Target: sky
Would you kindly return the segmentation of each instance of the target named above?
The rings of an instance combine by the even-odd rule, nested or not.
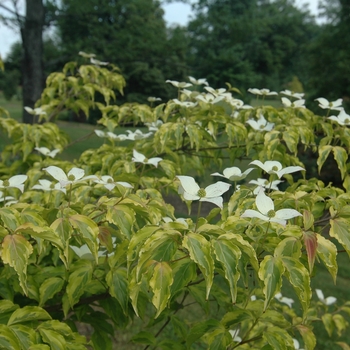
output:
[[[186,25],[190,18],[191,14],[191,9],[190,5],[175,2],[164,6],[165,15],[164,16],[165,20],[170,24],[168,25],[175,24]],[[5,58],[10,49],[11,45],[15,42],[20,40],[19,33],[8,28],[0,22],[0,57]],[[297,6],[301,7],[306,4],[310,9],[312,14],[317,15],[318,12],[317,8],[319,0],[296,0]],[[5,5],[10,6],[10,0],[0,0],[1,3]],[[5,10],[0,9],[0,16],[6,14]],[[24,11],[24,8],[21,9]]]

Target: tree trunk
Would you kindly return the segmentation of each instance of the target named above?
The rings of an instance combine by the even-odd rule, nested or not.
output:
[[[33,108],[35,103],[40,97],[44,87],[43,50],[43,38],[44,14],[44,6],[42,0],[26,0],[26,13],[24,25],[21,29],[21,33],[24,52],[23,67],[22,71],[23,81],[22,80],[23,88],[23,107],[26,106]],[[37,117],[34,117],[23,109],[22,119],[24,123],[33,123],[37,122]]]

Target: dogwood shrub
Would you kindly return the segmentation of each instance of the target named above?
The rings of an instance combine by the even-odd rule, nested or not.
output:
[[[331,104],[324,98],[318,99],[325,114],[317,115],[305,107],[303,95],[284,90],[280,109],[264,104],[253,108],[242,101],[234,87],[214,89],[203,79],[190,78],[190,82],[168,81],[174,86],[174,99],[163,103],[156,97],[150,98],[150,105],[130,103],[119,106],[111,103],[115,98],[114,89],[122,90],[125,81],[114,66],[96,64],[79,66],[69,62],[62,72],[51,75],[38,106],[43,124],[25,125],[17,122],[1,109],[0,129],[12,139],[1,154],[0,214],[1,257],[0,276],[0,347],[8,349],[111,349],[115,330],[128,328],[134,343],[143,344],[143,348],[172,349],[294,349],[300,346],[309,350],[317,348],[313,326],[315,322],[323,323],[329,335],[340,336],[347,328],[346,314],[350,313],[350,303],[341,304],[332,296],[324,297],[322,290],[311,289],[310,280],[320,278],[314,264],[323,264],[335,282],[338,270],[337,253],[339,249],[350,252],[350,180],[347,161],[350,147],[349,116],[341,107],[341,101]],[[87,149],[75,162],[61,161],[58,154],[68,145],[67,137],[51,121],[64,109],[89,113],[90,108],[97,108],[103,113],[94,137],[103,137],[106,141],[99,149]],[[319,173],[329,157],[334,157],[342,180],[342,187],[335,187],[316,178],[309,178],[306,165],[299,158],[305,149],[315,153]],[[184,200],[191,215],[179,218],[179,209],[168,201],[169,195]],[[128,130],[122,135],[115,132],[116,127],[132,123],[140,128],[136,131]],[[279,93],[254,88],[249,91],[261,98]],[[86,323],[92,327],[92,335],[80,334],[77,325]],[[204,201],[213,207],[209,214],[201,213]],[[104,95],[104,103],[95,101],[96,94]],[[328,116],[332,107],[340,116]],[[197,200],[199,206],[190,211]]]

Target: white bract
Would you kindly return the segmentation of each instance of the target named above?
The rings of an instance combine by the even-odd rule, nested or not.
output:
[[[178,88],[184,88],[192,86],[192,84],[191,83],[183,82],[174,81],[170,80],[166,80],[166,83],[169,83]]]
[[[51,166],[42,169],[44,170],[60,183],[61,187],[67,187],[68,185],[72,185],[77,183],[80,182],[91,179],[96,179],[97,177],[93,175],[87,176],[84,177],[85,173],[83,169],[75,167],[72,168],[67,174],[60,168],[56,166]]]
[[[69,247],[73,250],[75,254],[79,256],[80,259],[93,260],[94,260],[93,254],[92,253],[86,243],[80,247],[75,246],[71,245]],[[98,257],[102,257],[106,256],[106,252],[98,251]],[[115,254],[113,253],[109,253],[111,254],[107,254],[108,258],[109,257]]]
[[[194,77],[190,76],[188,77],[191,83],[195,85],[204,85],[208,86],[209,85],[206,79],[205,78],[199,79],[195,79]]]
[[[261,89],[253,88],[249,88],[248,91],[249,92],[256,95],[269,96],[274,95],[278,95],[278,93],[265,88]]]
[[[325,298],[323,293],[322,290],[318,289],[316,289],[316,293],[319,300],[324,304],[328,306],[333,304],[338,300],[335,297],[331,296]]]
[[[18,188],[23,194],[24,188],[24,183],[27,179],[28,178],[27,175],[16,175],[14,176],[13,176],[7,180],[0,180],[0,189],[13,188]]]
[[[207,94],[201,94],[196,96],[196,99],[205,103],[215,104],[216,103],[224,99],[226,97],[222,95],[215,96],[209,93],[205,93]]]
[[[140,153],[135,150],[133,150],[133,156],[132,161],[136,163],[149,164],[153,165],[156,167],[157,167],[159,162],[162,161],[162,158],[158,157],[150,158],[151,159],[146,158],[143,154]]]
[[[95,134],[99,137],[103,138],[106,137],[106,133],[100,130],[96,130],[98,129],[94,130]]]
[[[270,174],[276,174],[280,179],[283,175],[292,173],[298,171],[305,170],[305,169],[299,166],[291,166],[284,168],[283,168],[281,163],[277,161],[265,161],[265,164],[258,160],[256,160],[249,163],[259,167],[267,173]]]
[[[44,115],[48,114],[40,107],[32,109],[33,108],[29,107],[25,106],[24,109],[30,114],[39,116]]]
[[[291,308],[292,308],[292,303],[293,305],[294,301],[293,299],[287,297],[283,297],[281,293],[277,293],[275,296],[275,297],[278,301],[287,305]]]
[[[163,217],[162,219],[165,223],[176,222],[181,224],[187,227],[188,227],[188,224],[185,218],[176,218],[175,221],[169,217]]]
[[[1,190],[0,192],[0,202],[9,201],[11,200],[13,202],[18,202],[14,200],[16,199],[15,198],[11,196],[8,196],[4,197],[4,194]]]
[[[266,120],[262,114],[261,114],[258,120],[257,121],[253,119],[248,119],[247,122],[254,130],[263,131],[270,131],[273,129],[274,125],[274,123],[271,123]]]
[[[161,101],[162,99],[158,97],[154,97],[152,96],[147,98],[148,102],[152,102]]]
[[[55,183],[45,179],[40,179],[39,182],[40,183],[35,185],[31,188],[45,191],[49,191],[58,190],[64,192],[62,193],[66,193],[66,189],[61,187],[61,185],[59,182]]]
[[[321,97],[314,100],[319,102],[319,107],[323,109],[325,109],[338,110],[338,111],[342,110],[342,101],[344,101],[340,98],[334,101],[330,102],[326,99]]]
[[[300,348],[300,345],[297,339],[293,338],[293,344],[295,349],[298,350],[305,350],[302,348]]]
[[[248,182],[251,184],[257,185],[253,192],[256,196],[262,188],[263,191],[265,191],[265,189],[272,190],[279,190],[277,186],[279,184],[283,182],[282,180],[275,180],[271,182],[268,181],[268,180],[261,178],[256,179],[258,180],[252,180]]]
[[[90,57],[90,61],[93,65],[100,66],[105,66],[109,64],[109,62],[105,62],[98,60],[93,57]]]
[[[149,131],[156,131],[163,125],[163,121],[161,120],[157,120],[157,121],[149,123],[145,122],[145,125],[148,127]]]
[[[350,125],[350,115],[347,114],[344,109],[342,109],[339,114],[338,116],[331,116],[327,118],[334,121],[335,121],[339,124],[343,126],[347,126]]]
[[[297,210],[293,209],[282,209],[275,212],[274,204],[271,198],[265,195],[264,191],[261,189],[256,197],[255,203],[258,211],[249,209],[244,212],[240,217],[254,218],[258,218],[264,221],[266,221],[278,223],[284,226],[286,225],[287,220],[299,216],[303,216]]]
[[[283,104],[285,107],[298,108],[305,108],[305,99],[299,99],[292,102],[288,98],[284,97],[281,98]]]
[[[95,183],[103,185],[104,187],[110,191],[114,189],[115,188],[117,184],[121,185],[126,188],[133,188],[133,186],[127,182],[116,182],[111,176],[107,175],[104,175],[99,179],[94,180]]]
[[[284,90],[279,93],[282,94],[283,94],[287,96],[296,98],[297,99],[301,99],[303,98],[305,94],[303,93],[291,92],[293,91],[288,90]]]
[[[191,201],[196,200],[210,202],[222,208],[223,204],[222,194],[224,193],[229,189],[231,185],[220,181],[214,184],[210,185],[203,189],[199,187],[199,186],[193,178],[189,176],[176,176],[180,181],[180,185],[178,190],[179,194],[182,194],[185,200],[189,200]]]
[[[243,172],[237,167],[231,167],[223,170],[223,174],[218,173],[218,172],[211,174],[211,176],[218,176],[223,177],[232,181],[239,181],[244,179],[254,168],[250,168]]]
[[[154,134],[152,132],[144,133],[140,130],[138,129],[133,132],[129,130],[126,131],[127,133],[128,134],[126,139],[130,140],[134,140],[143,139],[148,137]],[[120,138],[123,135],[118,135],[116,136]]]
[[[190,101],[181,101],[177,99],[173,99],[172,101],[176,104],[181,106],[184,107],[190,107],[188,108],[194,107],[198,104]]]
[[[55,149],[51,151],[46,147],[35,147],[34,149],[44,155],[49,157],[54,158],[60,151],[59,149]]]
[[[238,343],[242,341],[242,339],[243,338],[239,337],[238,333],[239,335],[239,330],[237,329],[232,329],[234,330],[229,330],[229,332],[231,335],[234,342],[238,342]]]

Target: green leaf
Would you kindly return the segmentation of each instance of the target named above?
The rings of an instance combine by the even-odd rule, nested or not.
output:
[[[25,223],[25,224],[18,226],[15,232],[16,233],[23,233],[28,234],[37,239],[41,239],[46,240],[50,242],[57,247],[63,250],[65,248],[64,247],[57,233],[51,228],[47,227],[43,227],[37,226],[31,223]]]
[[[305,350],[314,350],[316,346],[316,338],[314,333],[312,329],[305,325],[297,325],[296,327],[301,335],[303,339],[305,347]]]
[[[172,285],[171,286],[171,294],[173,295],[177,292],[183,291],[182,290],[185,286],[197,277],[196,270],[196,265],[192,260],[186,259],[181,259],[172,264],[174,280]]]
[[[214,276],[214,261],[211,252],[211,247],[210,243],[202,236],[198,234],[190,232],[184,237],[183,242],[183,246],[189,251],[190,257],[198,266],[201,271],[206,282],[206,299],[208,299]]]
[[[91,281],[92,277],[92,270],[93,270],[91,262],[87,260],[80,260],[80,266],[69,275],[68,284],[66,290],[71,308],[78,302],[81,296],[85,290],[85,286]]]
[[[347,173],[347,164],[346,164],[348,157],[348,155],[346,151],[343,147],[335,146],[332,150],[334,155],[334,159],[336,160],[339,170],[340,170],[342,179],[344,179],[344,178]]]
[[[298,260],[293,258],[287,257],[282,257],[283,264],[286,270],[287,278],[294,288],[302,306],[305,314],[309,307],[310,300],[312,294],[310,284],[310,276],[308,271],[302,263]]]
[[[64,284],[64,280],[62,278],[56,277],[53,277],[46,279],[41,285],[39,289],[40,301],[39,306],[43,306],[47,300],[51,299],[54,295],[61,291],[62,288]]]
[[[99,230],[97,224],[87,216],[77,214],[69,217],[69,221],[72,226],[81,234],[84,241],[87,244],[95,259],[96,263],[98,262],[98,246],[97,239],[99,234]]]
[[[271,345],[274,350],[284,350],[293,349],[294,347],[292,338],[284,329],[274,326],[272,327],[267,327],[265,331],[263,333],[263,338]]]
[[[157,342],[156,339],[153,334],[150,333],[145,331],[140,331],[140,332],[133,336],[131,340],[133,342],[139,344],[152,345],[156,345]]]
[[[319,155],[318,160],[317,158],[318,171],[320,174],[323,165],[328,157],[333,147],[329,145],[327,145],[319,147],[318,151]]]
[[[333,278],[334,283],[336,282],[337,272],[338,272],[337,257],[337,247],[329,240],[318,234],[317,235],[317,255],[322,261],[329,272]]]
[[[253,319],[253,317],[250,311],[248,310],[238,309],[233,310],[235,311],[231,311],[225,314],[221,320],[221,322],[225,327],[226,328],[230,328],[246,320]]]
[[[64,337],[59,333],[53,330],[38,327],[38,330],[42,338],[43,342],[49,345],[51,350],[65,350],[67,349],[66,345],[66,341]]]
[[[20,226],[19,216],[17,211],[15,209],[9,208],[0,208],[0,217],[3,222],[4,226],[11,231],[15,231],[18,226]]]
[[[15,310],[13,314],[11,316],[7,324],[9,326],[16,324],[32,321],[36,321],[49,320],[51,319],[51,317],[45,310],[40,307],[34,306],[25,306],[25,307]]]
[[[8,326],[0,324],[0,349],[13,350],[22,350],[22,348],[16,336]]]
[[[211,330],[220,327],[220,325],[218,321],[214,319],[209,319],[209,320],[197,323],[191,328],[186,341],[187,347],[189,349],[191,349],[192,344],[197,340],[198,340],[205,334]]]
[[[284,269],[281,258],[272,256],[270,255],[266,255],[260,265],[259,273],[258,274],[260,279],[264,282],[264,286],[263,290],[265,297],[264,310],[266,310],[271,300],[275,295],[276,293],[280,292],[281,287],[282,283],[282,277]]]
[[[114,223],[129,240],[132,236],[132,229],[135,219],[135,215],[133,210],[129,207],[125,205],[122,205],[118,204],[120,205],[112,206],[108,207],[106,215],[106,220],[110,223]]]
[[[109,291],[112,296],[117,299],[125,315],[127,314],[128,304],[128,283],[126,270],[121,268],[117,269],[114,269],[108,272],[106,278],[107,283],[109,287]]]
[[[156,307],[157,311],[155,318],[157,318],[167,305],[168,301],[170,298],[171,292],[170,288],[173,282],[173,273],[171,268],[167,262],[160,262],[155,265],[151,279],[149,280],[149,284],[152,289],[153,293],[152,303]]]
[[[33,248],[29,242],[21,235],[7,235],[4,239],[2,243],[2,247],[1,256],[4,263],[9,265],[14,268],[18,275],[20,284],[25,294],[27,295],[28,291],[26,283],[27,271],[28,257],[33,253]]]
[[[241,252],[237,246],[231,241],[224,239],[220,239],[212,241],[212,243],[217,260],[221,263],[225,272],[225,277],[228,282],[230,287],[231,299],[233,304],[237,303],[236,302],[237,292],[237,282],[240,276],[238,269],[237,270],[239,260],[241,257]]]
[[[295,237],[286,237],[281,241],[275,249],[274,254],[274,256],[279,257],[287,256],[289,257],[293,257],[298,259],[301,255],[301,250],[302,246],[300,240]]]
[[[331,227],[330,230],[330,236],[336,238],[340,244],[344,247],[350,257],[350,222],[347,220],[343,218],[337,218],[335,219],[331,219],[330,222]]]
[[[331,337],[335,328],[335,323],[333,319],[332,314],[327,313],[323,315],[322,316],[322,321],[329,336],[330,337]]]
[[[91,339],[95,349],[112,350],[112,341],[109,334],[104,332],[95,330],[93,334],[92,335]]]
[[[13,325],[10,327],[11,331],[15,334],[23,350],[24,349],[29,349],[32,344],[33,346],[36,341],[36,335],[35,331],[31,328],[23,325],[21,324],[16,324],[18,325]]]

